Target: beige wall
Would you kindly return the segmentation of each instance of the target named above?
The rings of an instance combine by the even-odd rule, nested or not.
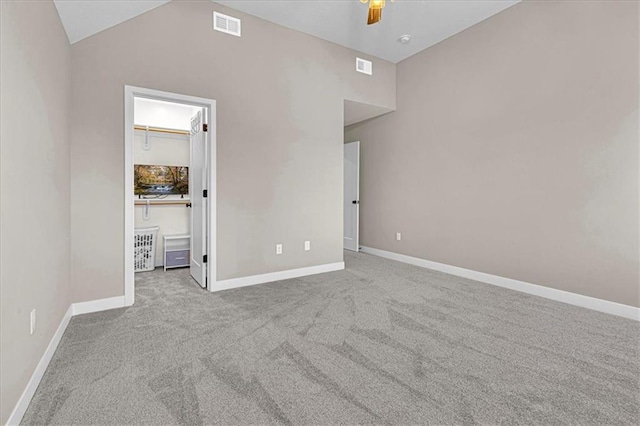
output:
[[[374,59],[374,77],[355,72],[355,51],[207,2],[175,1],[72,45],[73,80],[72,99],[72,242],[74,298],[76,302],[123,295],[123,218],[124,214],[123,149],[123,85],[131,85],[215,99],[217,103],[218,132],[217,195],[218,208],[217,239],[218,280],[342,261],[342,178],[343,104],[344,98],[390,108],[395,107],[395,65]],[[213,9],[242,18],[242,38],[212,31]],[[275,256],[275,243],[284,243],[284,255]],[[304,253],[303,240],[312,240],[312,250]]]
[[[70,47],[52,2],[9,2],[1,1],[1,104],[0,165],[2,177],[0,187],[1,242],[0,259],[1,324],[0,363],[1,400],[0,423],[5,424],[71,302],[69,270],[70,266],[69,145]],[[37,328],[32,336],[29,331],[29,314],[34,307],[37,311]]]
[[[523,2],[397,65],[397,111],[346,131],[345,141],[362,141],[361,245],[368,246],[639,307],[639,216],[638,59],[638,2]],[[395,241],[395,232],[402,232],[402,242]]]

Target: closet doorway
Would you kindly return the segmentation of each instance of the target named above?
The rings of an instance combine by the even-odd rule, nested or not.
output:
[[[135,287],[135,273],[161,267],[165,270],[178,267],[188,267],[193,278],[201,287],[211,290],[216,279],[215,233],[216,215],[216,166],[215,100],[206,99],[125,85],[125,190],[124,263],[125,303],[128,307],[134,303]]]

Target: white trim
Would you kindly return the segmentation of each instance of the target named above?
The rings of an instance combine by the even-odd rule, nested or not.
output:
[[[343,261],[334,263],[320,265],[269,273],[217,281],[215,287],[212,291],[218,291],[259,284],[295,278],[317,274],[342,270],[346,267]]]
[[[123,296],[114,297],[101,299],[84,302],[74,303],[72,304],[73,316],[77,315],[97,312],[125,307],[125,297]]]
[[[134,106],[135,102],[133,89],[125,85],[124,102],[124,169],[124,192],[125,196],[124,203],[125,210],[124,215],[124,292],[125,304],[130,307],[134,302],[135,287],[134,264],[134,233],[135,211],[133,180],[133,171],[135,131]]]
[[[35,369],[28,383],[8,419],[6,425],[19,425],[32,399],[49,364],[66,329],[73,314],[73,307],[69,306],[50,342]]]
[[[208,126],[207,163],[207,170],[208,176],[207,187],[208,191],[207,224],[207,253],[208,259],[206,275],[207,277],[207,289],[212,292],[214,286],[217,281],[217,106],[215,100],[210,100],[206,122]]]
[[[125,307],[125,296],[118,296],[109,298],[95,300],[77,303],[72,303],[69,307],[61,321],[48,346],[35,369],[26,387],[15,406],[6,424],[11,426],[15,425],[19,425],[33,397],[70,321],[73,316],[83,314],[96,312]]]
[[[360,150],[360,141],[351,141],[353,142],[343,143],[343,165],[344,163],[344,149],[347,145],[352,144],[356,144],[357,149],[356,180],[356,213],[355,236],[355,249],[347,248],[344,243],[345,237],[343,236],[343,245],[344,249],[357,252],[360,250],[359,229],[359,225],[360,203],[360,173],[361,163],[360,159],[361,155]],[[345,188],[346,177],[344,175],[344,166],[343,169],[343,192]],[[344,206],[344,196],[343,198],[343,210],[345,210],[347,206]],[[343,233],[344,235],[344,226],[343,228]]]
[[[124,85],[124,178],[125,182],[124,195],[124,276],[124,306],[130,306],[134,304],[135,296],[133,255],[134,233],[134,207],[133,176],[134,118],[134,98],[139,97],[208,108],[205,121],[208,125],[207,140],[209,158],[207,159],[208,171],[207,189],[208,193],[208,237],[207,250],[208,262],[207,266],[208,288],[213,291],[212,287],[215,283],[217,275],[216,236],[216,231],[215,227],[217,210],[216,201],[216,175],[217,166],[216,154],[217,150],[216,131],[216,100],[126,85]]]
[[[361,252],[446,273],[529,294],[614,315],[634,320],[640,321],[640,308],[583,295],[503,277],[431,261],[378,249],[361,246]]]

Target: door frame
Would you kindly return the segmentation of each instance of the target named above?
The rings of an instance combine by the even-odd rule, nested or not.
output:
[[[124,90],[124,245],[124,290],[125,306],[132,306],[135,300],[134,243],[134,202],[135,198],[133,184],[134,171],[133,167],[134,139],[134,98],[138,97],[171,102],[207,108],[206,119],[208,126],[207,136],[208,152],[208,175],[206,180],[208,193],[207,202],[207,267],[206,271],[207,281],[207,290],[213,291],[217,277],[216,235],[217,193],[216,178],[217,174],[216,149],[216,135],[217,131],[216,120],[216,100],[133,86],[125,85]]]
[[[361,152],[360,147],[360,141],[351,141],[343,144],[343,163],[344,161],[344,149],[346,145],[353,144],[357,147],[357,153],[358,153],[356,166],[357,170],[356,195],[356,227],[355,225],[356,243],[355,252],[360,252],[359,225],[360,201],[360,165],[361,161],[360,157]],[[343,192],[344,190],[344,185],[346,180],[346,176],[343,176]],[[343,250],[344,248],[344,229],[343,231]],[[343,204],[343,215],[346,208]],[[344,203],[344,196],[343,201]]]

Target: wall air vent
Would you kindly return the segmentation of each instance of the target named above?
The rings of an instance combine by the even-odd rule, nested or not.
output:
[[[372,75],[372,62],[357,57],[356,60],[356,71],[360,72],[365,74]]]
[[[216,12],[213,12],[213,24],[214,30],[220,31],[229,34],[240,37],[241,35],[241,20],[233,17]]]

